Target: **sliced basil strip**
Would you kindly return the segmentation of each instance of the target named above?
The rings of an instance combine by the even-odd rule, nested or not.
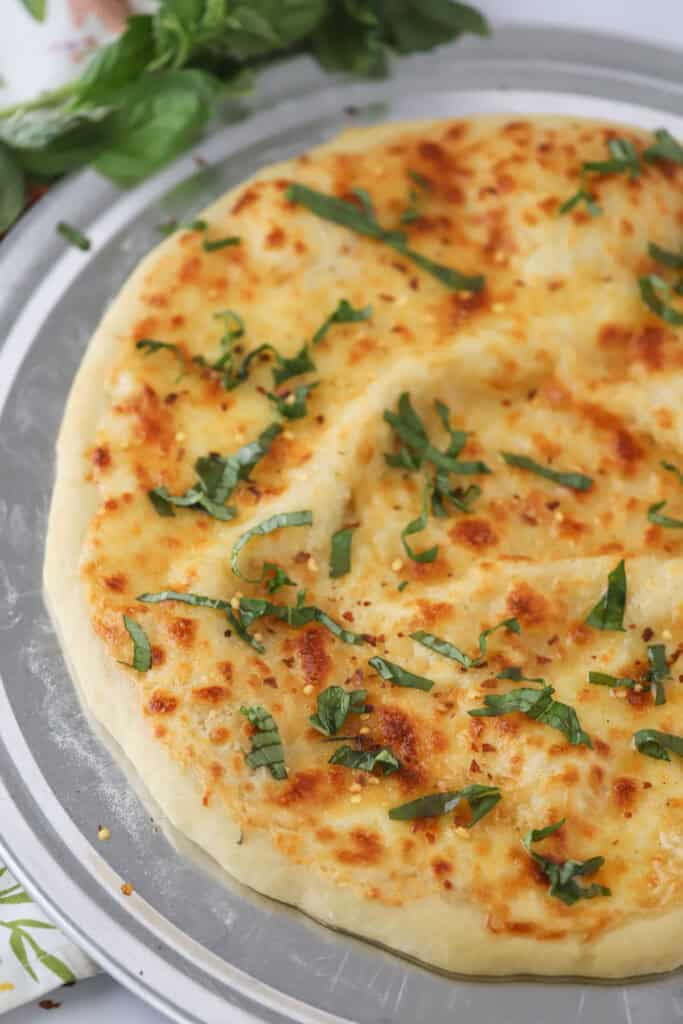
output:
[[[451,643],[423,630],[419,630],[410,634],[411,638],[436,653],[456,661],[467,669],[480,666],[484,661],[487,650],[488,636],[500,629],[519,634],[522,630],[517,618],[510,618],[480,633],[478,641],[480,656],[473,658]]]
[[[71,245],[83,251],[88,251],[91,247],[91,243],[87,236],[77,228],[63,221],[58,223],[57,228],[57,232]]]
[[[649,522],[666,528],[683,529],[683,520],[670,517],[660,512],[666,505],[668,501],[661,501],[648,507],[648,513],[647,517]]]
[[[408,523],[401,533],[401,538],[404,549],[409,558],[418,563],[428,563],[432,562],[437,558],[439,549],[437,545],[418,553],[413,550],[408,543],[406,538],[422,531],[427,527],[429,511],[430,489],[428,484],[424,487],[422,511],[420,516]]]
[[[140,672],[147,672],[152,666],[152,651],[150,642],[144,630],[136,621],[124,614],[123,619],[124,625],[133,643],[133,656],[132,661],[129,666]]]
[[[290,202],[301,205],[320,218],[350,229],[360,234],[383,242],[439,280],[450,289],[477,292],[484,288],[485,280],[481,275],[469,276],[431,260],[408,246],[404,232],[383,229],[377,222],[373,206],[367,194],[360,190],[355,190],[356,197],[360,200],[360,207],[354,202],[329,195],[295,182],[287,190],[287,197]]]
[[[293,628],[299,628],[314,621],[318,622],[339,639],[348,644],[360,645],[365,642],[364,636],[345,629],[321,609],[315,606],[304,606],[303,601],[303,593],[299,592],[296,606],[278,605],[261,598],[240,598],[240,618],[244,628],[248,630],[249,626],[257,619],[263,617],[274,617]]]
[[[210,240],[204,237],[202,244],[202,248],[207,252],[211,252],[219,250],[226,247],[229,247],[241,244],[241,238],[237,236],[229,236],[227,237]]]
[[[608,584],[607,589],[585,620],[586,624],[596,629],[607,631],[624,631],[623,622],[627,597],[627,583],[624,559],[608,574]]]
[[[225,458],[217,455],[211,455],[199,458],[194,467],[200,482],[182,495],[170,495],[165,487],[159,487],[147,493],[158,514],[166,516],[173,515],[173,506],[201,509],[218,519],[228,521],[236,516],[236,509],[224,504],[241,479],[247,479],[251,471],[268,452],[274,439],[283,430],[279,423],[273,423],[263,431],[256,440],[244,446],[235,453]]]
[[[665,644],[654,644],[647,647],[649,669],[644,677],[651,685],[655,698],[655,705],[661,705],[666,703],[666,693],[663,685],[664,681],[671,678],[666,653]]]
[[[526,456],[504,451],[501,454],[507,464],[520,469],[527,470],[567,488],[579,491],[587,491],[593,486],[593,479],[581,473],[569,472],[559,472],[541,464]]]
[[[556,729],[561,732],[572,745],[585,745],[592,749],[592,743],[589,736],[582,728],[575,710],[568,705],[553,699],[554,688],[546,685],[543,689],[529,688],[520,688],[504,694],[489,694],[484,699],[484,707],[469,710],[468,714],[474,717],[487,717],[504,715],[515,712],[521,712],[533,719]]]
[[[342,728],[349,714],[356,713],[363,714],[366,710],[367,690],[346,691],[341,686],[331,686],[322,691],[317,698],[317,713],[309,717],[309,721],[311,725],[325,736],[332,737]]]
[[[683,758],[683,737],[651,729],[643,729],[636,732],[633,737],[636,750],[640,753],[658,760],[671,761],[669,750]]]
[[[344,745],[336,750],[328,762],[332,764],[339,764],[351,769],[360,770],[371,773],[377,766],[385,777],[401,769],[401,764],[389,747],[384,747],[374,750],[355,750],[348,745]]]
[[[550,883],[549,894],[562,900],[568,907],[583,899],[590,899],[600,896],[611,896],[611,890],[604,886],[594,883],[586,887],[580,886],[576,878],[593,875],[604,863],[604,858],[600,856],[591,858],[583,862],[568,860],[561,862],[543,856],[532,850],[532,845],[551,835],[564,825],[565,819],[561,820],[543,829],[529,831],[523,839],[523,845],[536,863],[540,866]]]
[[[308,414],[307,400],[312,391],[319,386],[319,382],[315,381],[310,383],[299,385],[286,396],[280,396],[269,391],[266,396],[276,407],[280,415],[288,419],[302,419]]]
[[[239,555],[243,547],[255,536],[264,536],[283,528],[301,526],[310,526],[313,522],[313,513],[309,509],[286,513],[279,513],[271,516],[244,533],[234,543],[231,554],[231,566],[233,574],[244,579],[248,582],[257,583],[262,581],[263,575],[256,578],[250,578],[243,575],[239,568]]]
[[[679,469],[673,464],[665,460],[661,460],[660,465],[666,470],[673,473],[677,476],[679,482],[683,487],[683,472]]]
[[[473,784],[459,790],[433,793],[391,809],[388,813],[391,820],[411,820],[435,817],[449,813],[454,810],[465,799],[469,805],[472,813],[470,821],[466,827],[470,828],[493,809],[503,796],[498,787]]]
[[[650,310],[661,319],[674,326],[683,326],[683,312],[666,303],[661,297],[659,293],[668,295],[671,289],[667,282],[655,274],[651,274],[639,277],[639,286],[641,297]]]
[[[631,689],[635,688],[636,682],[632,678],[626,677],[616,677],[609,674],[596,671],[589,671],[588,676],[589,683],[596,685],[607,686],[612,688],[623,687]]]
[[[347,574],[351,571],[351,552],[354,529],[353,527],[347,527],[335,532],[332,536],[329,567],[329,573],[332,578],[338,578]]]
[[[683,270],[683,249],[678,252],[665,249],[654,243],[650,242],[648,245],[648,254],[653,260],[673,269]]]
[[[251,752],[245,755],[245,762],[253,769],[261,767],[267,767],[274,778],[282,781],[288,777],[284,755],[284,751],[277,724],[270,713],[266,708],[257,705],[250,707],[241,706],[240,711],[249,721],[256,731],[251,737],[252,747]]]
[[[427,692],[431,690],[434,684],[433,682],[381,657],[375,656],[369,660],[369,664],[381,677],[394,685],[409,688],[419,689]]]
[[[632,180],[639,177],[641,168],[638,153],[631,141],[623,138],[614,138],[608,140],[607,144],[611,159],[602,161],[592,161],[584,162],[582,166],[584,172],[604,174],[618,173],[628,171]]]
[[[647,161],[652,162],[659,160],[667,160],[678,164],[683,165],[683,148],[671,134],[665,129],[660,129],[654,132],[656,142],[646,149],[643,155]]]

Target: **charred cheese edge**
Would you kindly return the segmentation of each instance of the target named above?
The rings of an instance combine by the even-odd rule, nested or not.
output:
[[[69,398],[60,438],[44,575],[51,610],[84,702],[121,745],[166,816],[238,879],[321,920],[447,970],[483,974],[535,973],[616,977],[673,969],[683,950],[683,778],[681,760],[654,760],[635,751],[631,737],[642,727],[682,734],[683,690],[675,661],[683,644],[683,537],[647,520],[649,505],[667,499],[667,512],[683,517],[683,489],[662,460],[683,467],[683,336],[642,303],[637,278],[654,270],[647,243],[679,250],[683,220],[682,168],[644,162],[640,176],[596,175],[589,179],[601,216],[580,207],[561,217],[557,209],[576,190],[582,161],[605,159],[607,139],[628,138],[641,152],[651,137],[633,128],[561,118],[482,118],[381,127],[345,133],[329,145],[259,173],[204,212],[211,237],[240,236],[241,244],[207,253],[199,231],[180,230],[146,257],[109,309],[89,346]],[[195,483],[194,461],[205,455],[234,453],[279,417],[264,393],[272,389],[272,357],[255,362],[250,378],[232,391],[194,358],[215,359],[229,308],[244,320],[237,361],[264,341],[291,358],[342,300],[372,310],[371,319],[334,325],[311,353],[317,369],[286,384],[317,380],[303,419],[285,420],[268,453],[231,494],[237,517],[226,523],[189,508],[160,517],[147,496],[152,487],[180,495]],[[417,551],[439,545],[433,562],[412,562],[402,546],[401,531],[420,514],[424,476],[385,464],[397,441],[383,415],[406,391],[439,450],[449,443],[434,402],[447,404],[453,425],[469,433],[461,459],[486,461],[490,474],[450,480],[482,487],[469,515],[454,510],[409,539]],[[255,578],[266,560],[281,565],[313,604],[366,642],[345,645],[316,621],[297,629],[268,617],[254,624],[265,653],[248,648],[219,611],[175,603],[141,604],[138,595],[172,588],[239,602],[241,595],[295,604],[295,587],[272,594],[233,575],[229,556],[237,537],[273,514],[308,509],[314,524],[253,538],[239,556],[244,574]],[[320,218],[286,198],[292,181],[344,198],[366,189],[382,227],[404,231],[413,250],[487,282],[481,292],[453,291],[391,247]],[[330,685],[367,690],[370,710],[345,726],[363,748],[390,747],[402,768],[387,777],[328,764],[336,746],[309,725],[318,694]],[[520,713],[479,719],[467,712],[517,685],[495,677],[510,664],[556,688],[554,697],[574,708],[593,745],[571,746],[560,731]],[[549,883],[522,845],[523,835],[565,817],[564,828],[534,848],[553,860],[605,858],[592,878],[613,894],[568,906],[548,893]],[[421,795],[478,783],[499,787],[503,799],[470,830],[462,811],[414,822],[389,820],[388,810]],[[289,777],[280,781],[246,763],[253,729],[239,708],[265,706],[279,727]],[[664,705],[655,705],[650,688],[616,691],[587,683],[589,670],[645,678],[648,643],[664,642],[671,666]],[[584,621],[622,557],[629,582],[623,632],[592,630]],[[417,643],[409,634],[425,629],[474,655],[479,633],[512,616],[522,631],[492,634],[485,663],[467,670]],[[525,455],[553,469],[585,473],[594,483],[583,493],[505,464],[501,450]],[[377,655],[434,682],[430,692],[391,685],[368,666]],[[327,571],[331,536],[353,524],[351,571],[333,580]],[[139,622],[152,644],[152,669],[134,672],[124,614]],[[413,182],[411,171],[426,181],[416,219],[401,225]],[[168,350],[145,355],[135,344],[146,337],[177,346],[185,366]]]

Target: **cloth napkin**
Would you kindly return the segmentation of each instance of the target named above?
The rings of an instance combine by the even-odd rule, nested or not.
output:
[[[59,985],[90,977],[99,970],[95,964],[56,929],[19,883],[15,882],[8,869],[0,864],[0,1014],[24,1003],[38,999]]]
[[[3,21],[0,36],[0,108],[32,97],[41,91],[57,87],[76,75],[98,46],[110,40],[122,28],[129,13],[146,9],[146,3],[121,0],[46,0],[46,19],[40,23],[30,16],[22,0],[1,0]],[[0,862],[0,1015],[24,1003],[39,1000],[60,985],[89,977],[99,970],[90,959],[60,933]]]

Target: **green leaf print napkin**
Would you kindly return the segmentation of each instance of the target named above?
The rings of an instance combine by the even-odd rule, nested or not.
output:
[[[62,984],[71,983],[93,975],[99,969],[81,951],[60,934],[19,883],[15,882],[7,868],[0,864],[0,1014],[24,1003],[38,999]]]

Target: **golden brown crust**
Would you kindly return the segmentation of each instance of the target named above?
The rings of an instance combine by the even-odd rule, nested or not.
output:
[[[667,685],[667,704],[656,708],[648,690],[620,698],[586,681],[589,669],[640,676],[646,667],[645,629],[673,655],[683,631],[679,533],[648,524],[647,507],[660,499],[680,506],[677,481],[659,462],[682,462],[680,333],[650,315],[637,294],[637,276],[648,271],[647,240],[677,249],[681,177],[648,165],[636,183],[621,175],[595,179],[603,217],[556,216],[583,159],[600,159],[614,127],[571,121],[485,119],[388,128],[349,135],[301,160],[269,170],[207,211],[211,237],[240,234],[242,245],[206,253],[197,232],[181,231],[144,262],[105,318],[74,385],[62,434],[45,573],[55,615],[89,703],[126,749],[169,817],[242,880],[322,918],[445,968],[469,972],[619,975],[672,968],[679,962],[683,936],[682,789],[680,766],[638,755],[630,740],[639,727],[681,732],[682,688],[677,676]],[[239,516],[227,524],[183,508],[172,518],[158,517],[145,492],[162,485],[175,495],[192,486],[196,457],[236,451],[276,417],[262,390],[272,388],[269,362],[233,392],[191,357],[214,358],[225,324],[213,315],[231,307],[245,320],[244,353],[266,340],[291,357],[342,299],[373,308],[372,320],[335,326],[314,352],[319,386],[308,399],[308,417],[288,422],[266,456],[230,499]],[[432,436],[447,444],[432,401],[445,401],[457,426],[470,432],[462,459],[484,459],[491,467],[472,515],[435,519],[411,542],[419,550],[439,544],[435,562],[412,563],[401,549],[400,530],[419,514],[422,480],[383,463],[395,442],[381,415],[407,390]],[[278,562],[332,618],[366,638],[365,646],[346,646],[316,623],[295,631],[268,618],[258,622],[266,653],[258,655],[230,634],[220,612],[177,604],[141,605],[137,594],[170,588],[227,598],[264,591],[231,575],[228,552],[238,535],[275,512],[313,509],[314,524],[251,541],[240,557],[244,574],[257,575],[263,560]],[[384,225],[398,225],[410,184],[408,169],[430,181],[422,214],[408,226],[411,245],[440,262],[487,275],[483,293],[453,293],[389,249],[318,219],[286,202],[285,187],[292,179],[344,196],[366,187]],[[361,748],[388,745],[403,764],[400,773],[378,778],[327,763],[334,748],[307,724],[318,693],[329,685],[368,689],[369,714],[347,721]],[[594,746],[570,746],[559,732],[519,714],[483,720],[466,713],[511,685],[494,677],[511,663],[554,684],[557,698],[574,706]],[[596,879],[614,894],[567,907],[555,897],[520,843],[522,834],[563,817],[568,824],[540,849],[557,858],[606,857]],[[426,793],[476,783],[498,785],[504,799],[468,833],[462,812],[436,820],[391,822],[387,809]],[[279,724],[290,775],[283,783],[247,768],[251,729],[238,708],[265,705]],[[627,561],[629,596],[625,633],[596,632],[582,623],[620,557]],[[408,634],[424,628],[474,654],[479,633],[513,615],[523,632],[494,634],[485,666],[468,671],[418,645]],[[570,491],[502,463],[501,448],[593,477],[589,492]],[[153,668],[143,675],[115,664],[131,657],[123,614],[141,623],[153,644]],[[434,681],[430,693],[390,686],[367,665],[378,654]],[[327,571],[331,533],[354,523],[352,573],[333,581]],[[176,344],[183,359],[165,350],[146,357],[134,345],[145,336]],[[80,551],[82,583],[61,601]],[[274,600],[292,603],[293,588],[284,588]],[[83,638],[86,607],[95,630]],[[640,133],[619,129],[640,146]]]

